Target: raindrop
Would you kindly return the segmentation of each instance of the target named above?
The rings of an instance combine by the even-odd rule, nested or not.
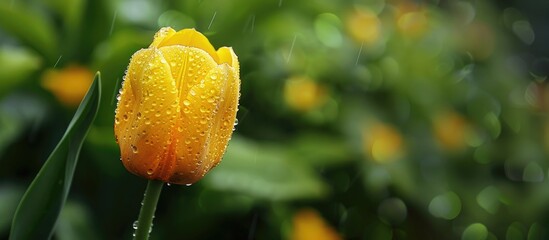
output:
[[[185,106],[189,106],[191,104],[189,100],[184,100],[183,103]]]
[[[138,149],[137,146],[133,145],[131,146],[133,153],[138,153]]]
[[[126,122],[128,120],[128,116],[129,115],[125,114],[124,113],[123,118]]]
[[[119,124],[119,118],[117,117],[115,117],[115,124]]]
[[[148,176],[149,175],[152,175],[153,173],[153,169],[149,168],[147,171]]]
[[[138,226],[138,221],[137,220],[133,222],[133,229],[136,230],[137,230]],[[135,234],[134,235],[135,237]]]
[[[237,126],[239,122],[238,123],[238,119],[235,119],[234,126]]]

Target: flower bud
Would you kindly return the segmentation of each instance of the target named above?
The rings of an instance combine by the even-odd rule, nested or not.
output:
[[[148,179],[177,184],[191,184],[197,181],[220,162],[232,133],[237,111],[240,85],[238,59],[231,47],[222,47],[216,51],[205,36],[193,29],[185,29],[177,32],[170,28],[162,28],[155,36],[149,48],[139,50],[131,58],[118,99],[114,128],[115,136],[120,148],[122,162],[128,171]]]

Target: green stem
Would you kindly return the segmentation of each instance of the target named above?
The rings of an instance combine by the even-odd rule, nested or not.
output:
[[[137,225],[134,236],[134,240],[147,240],[149,237],[150,230],[152,230],[152,222],[156,208],[156,207],[164,182],[160,181],[153,180],[149,180],[144,196],[140,213],[138,218]]]

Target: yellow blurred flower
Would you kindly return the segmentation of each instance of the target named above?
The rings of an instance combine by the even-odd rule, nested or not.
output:
[[[222,47],[216,51],[205,36],[193,29],[185,29],[178,32],[170,28],[162,28],[155,36],[149,48],[139,50],[131,58],[120,94],[115,119],[115,135],[121,151],[121,160],[128,171],[151,180],[157,180],[177,184],[190,184],[197,181],[220,162],[232,134],[237,112],[240,85],[238,60],[231,47]]]
[[[60,70],[53,69],[46,71],[42,77],[42,86],[53,93],[54,95],[60,102],[69,107],[74,107],[80,104],[81,101],[85,95],[94,78],[94,74],[88,69],[81,66],[73,65]]]
[[[471,130],[466,120],[462,116],[455,112],[451,111],[444,111],[435,116],[433,120],[433,127],[435,138],[441,147],[447,150],[455,151],[456,150],[460,150],[466,147],[468,134],[470,134]]]
[[[295,214],[293,218],[293,230],[292,234],[290,238],[292,240],[337,240],[342,239],[336,231],[324,221],[324,219],[320,216],[318,212],[312,209],[302,209]]]
[[[428,30],[429,24],[427,16],[427,11],[425,7],[421,5],[411,1],[405,0],[401,0],[396,6],[396,12],[395,17],[398,29],[401,33],[407,36],[414,37],[418,37],[422,36]]]
[[[347,28],[351,37],[356,41],[368,45],[372,45],[377,42],[380,37],[381,33],[381,23],[376,14],[371,10],[367,8],[361,8],[357,7],[348,17],[346,23]]]
[[[402,157],[403,153],[403,140],[401,135],[398,130],[391,126],[380,122],[376,122],[371,125],[364,128],[362,133],[363,139],[363,146],[367,156],[371,157],[373,159],[377,162],[382,163],[390,161],[395,160]]]
[[[284,87],[284,98],[288,106],[296,110],[305,112],[313,109],[321,105],[325,102],[327,98],[326,89],[322,86],[317,83],[313,80],[307,77],[303,76],[296,76],[298,77],[293,77],[287,80]]]

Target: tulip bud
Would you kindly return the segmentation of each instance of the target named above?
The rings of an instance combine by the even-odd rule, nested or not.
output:
[[[139,50],[131,58],[118,99],[114,128],[115,136],[121,152],[121,160],[128,171],[151,180],[157,180],[177,184],[191,184],[197,181],[220,162],[232,133],[237,111],[240,85],[238,59],[231,47],[222,47],[216,51],[205,36],[193,29],[185,29],[177,32],[170,28],[162,28],[155,36],[149,48]]]

